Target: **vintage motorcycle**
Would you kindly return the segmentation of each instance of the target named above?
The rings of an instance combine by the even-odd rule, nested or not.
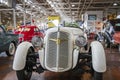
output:
[[[86,71],[93,75],[94,80],[103,80],[102,74],[106,71],[106,59],[104,49],[102,45],[99,41],[93,41],[90,43],[90,47],[86,35],[83,30],[79,28],[63,27],[53,27],[55,28],[48,29],[46,32],[46,34],[43,41],[43,45],[39,45],[40,47],[42,46],[36,53],[35,51],[34,44],[31,43],[26,41],[19,44],[16,51],[14,58],[13,64],[13,68],[16,72],[18,80],[30,80],[33,71],[40,73],[41,73],[47,70],[54,72],[63,72],[73,70],[77,70],[86,72]],[[83,70],[85,69],[80,66],[85,66],[89,67],[89,71],[87,70]],[[38,58],[40,63],[38,65]]]
[[[104,47],[106,48],[110,47],[111,44],[114,44],[113,33],[114,35],[115,31],[113,28],[112,24],[110,22],[106,22],[103,26],[103,29],[99,32],[97,32],[94,39],[96,40],[104,43]]]

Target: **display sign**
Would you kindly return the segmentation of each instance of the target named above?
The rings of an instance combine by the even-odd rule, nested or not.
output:
[[[97,18],[97,16],[95,15],[88,15],[88,20],[96,20]]]
[[[60,17],[58,16],[48,16],[48,27],[55,27],[59,25],[60,21]]]

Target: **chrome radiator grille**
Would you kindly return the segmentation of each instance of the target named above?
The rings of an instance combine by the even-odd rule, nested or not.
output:
[[[54,71],[54,70],[58,71],[63,70],[69,67],[69,55],[70,57],[69,52],[69,41],[70,40],[69,37],[70,39],[69,34],[70,33],[64,32],[59,31],[61,32],[56,32],[49,34],[49,36],[47,44],[47,52],[45,53],[46,55],[46,66]],[[58,36],[59,33],[59,38]],[[58,47],[59,44],[59,49]]]

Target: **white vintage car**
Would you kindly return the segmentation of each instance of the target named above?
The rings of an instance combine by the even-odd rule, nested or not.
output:
[[[92,41],[88,47],[88,44],[87,37],[83,30],[79,28],[61,27],[56,27],[47,30],[45,37],[43,41],[44,43],[42,47],[37,51],[39,52],[35,52],[33,43],[27,42],[23,42],[18,45],[14,58],[13,64],[13,68],[16,72],[18,79],[19,80],[30,80],[33,71],[40,73],[41,73],[47,70],[54,72],[63,72],[71,70],[75,70],[82,69],[78,71],[84,70],[84,72],[89,70],[85,70],[81,67],[78,66],[86,66],[90,68],[89,71],[92,75],[94,73],[93,77],[94,79],[95,80],[102,80],[102,76],[103,74],[106,70],[106,61],[104,49],[100,42],[96,41]],[[38,57],[39,59],[39,65],[38,62]],[[41,45],[38,46],[41,47]]]

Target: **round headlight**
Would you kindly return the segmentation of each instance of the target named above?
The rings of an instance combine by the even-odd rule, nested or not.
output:
[[[34,46],[36,47],[40,47],[41,48],[43,44],[43,42],[42,38],[40,38],[36,36],[34,36],[31,41]]]
[[[83,36],[78,36],[75,41],[75,44],[79,47],[85,46],[87,43],[86,38]]]

